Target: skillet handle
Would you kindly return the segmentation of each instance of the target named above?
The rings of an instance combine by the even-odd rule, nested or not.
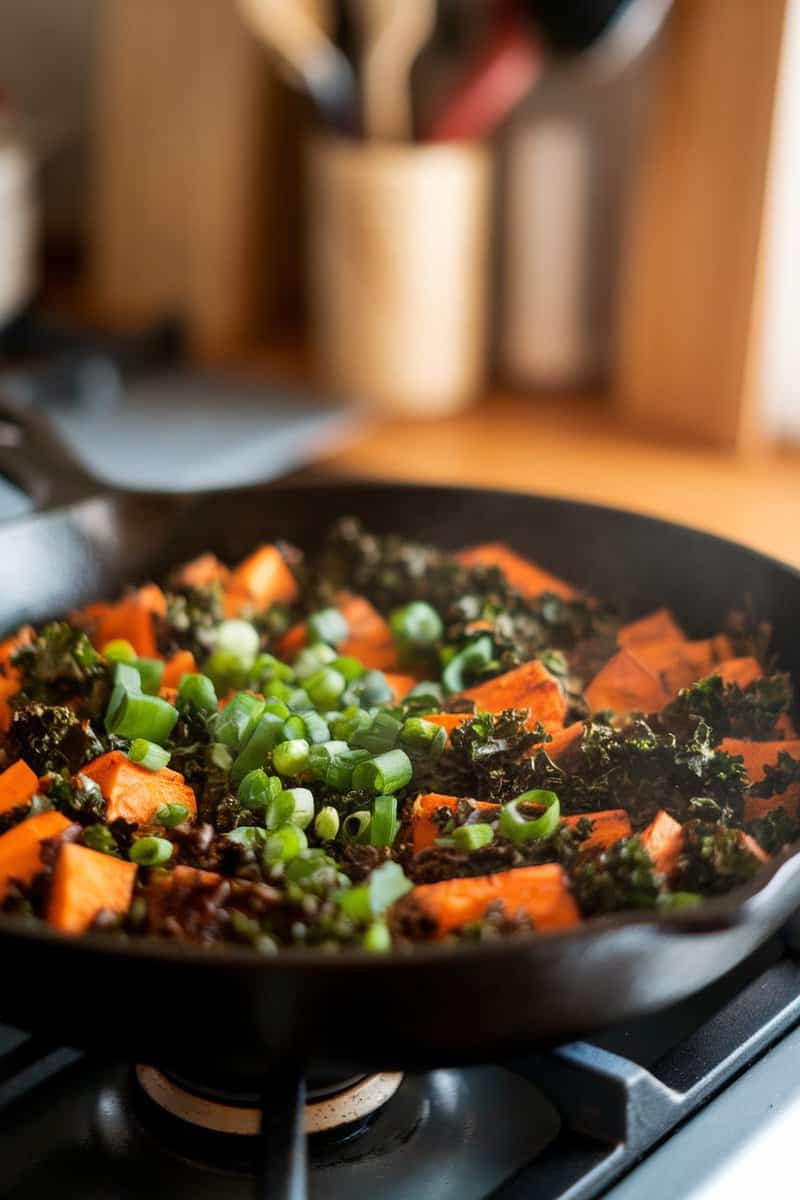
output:
[[[64,506],[95,495],[102,490],[102,486],[84,466],[43,415],[0,396],[0,474],[22,489],[29,497],[37,510]]]

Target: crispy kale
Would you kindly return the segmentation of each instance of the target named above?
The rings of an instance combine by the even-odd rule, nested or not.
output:
[[[188,589],[183,591],[170,591],[166,592],[167,614],[158,631],[159,651],[168,656],[180,649],[190,650],[198,661],[204,660],[208,655],[214,639],[215,628],[224,617],[222,584],[215,582],[205,587]]]
[[[678,819],[685,819],[692,798],[699,795],[715,800],[726,815],[741,816],[746,778],[741,759],[712,748],[710,729],[700,721],[687,739],[680,739],[671,733],[658,733],[642,718],[620,729],[595,723],[588,725],[582,739],[568,750],[556,766],[544,750],[537,753],[533,761],[532,780],[528,785],[554,791],[559,795],[562,813],[588,812],[619,806],[628,808],[635,828],[644,828],[662,807]]]
[[[752,795],[759,798],[768,798],[785,793],[793,784],[800,783],[800,759],[793,757],[789,752],[781,751],[778,756],[778,762],[774,765],[767,764],[764,769],[764,775],[763,779],[753,784],[750,790]]]
[[[452,731],[449,746],[440,759],[436,773],[435,790],[448,794],[498,802],[510,800],[531,787],[531,759],[522,756],[535,744],[550,739],[541,726],[532,731],[526,727],[528,711],[510,709],[496,714],[481,714],[466,721]]]
[[[12,700],[13,706],[19,708],[34,702],[40,702],[47,705],[58,705],[68,700],[80,699],[79,711],[82,715],[97,716],[104,711],[110,684],[108,665],[92,646],[86,634],[64,622],[52,622],[44,627],[32,641],[19,647],[13,657],[13,664],[21,673],[21,690]]]
[[[767,740],[776,736],[775,724],[780,715],[790,709],[794,700],[794,688],[789,674],[776,674],[755,680],[743,689],[736,683],[724,684],[720,675],[712,675],[683,690],[661,713],[661,722],[666,729],[685,730],[698,721],[703,721],[711,728],[714,745],[726,737]]]
[[[781,805],[771,810],[763,816],[754,819],[747,824],[747,831],[769,855],[776,853],[784,847],[800,839],[800,819],[792,815]]]
[[[70,774],[74,774],[95,757],[103,753],[104,747],[87,720],[81,721],[70,708],[64,705],[51,706],[36,702],[15,710],[11,727],[11,739],[19,754],[38,775],[65,770]]]
[[[55,808],[74,821],[90,826],[104,820],[106,809],[105,801],[102,792],[97,784],[82,774],[78,774],[71,778],[67,771],[47,776],[43,783],[43,790]]]
[[[750,879],[759,868],[760,862],[743,841],[741,830],[697,819],[687,821],[683,829],[683,844],[676,874],[673,882],[676,890],[708,894],[720,894]]]
[[[658,902],[660,880],[648,853],[639,837],[634,835],[620,840],[598,854],[578,863],[572,874],[573,892],[584,916],[614,912],[622,909],[652,907]]]

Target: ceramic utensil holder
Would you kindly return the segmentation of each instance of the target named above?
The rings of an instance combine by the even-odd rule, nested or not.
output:
[[[487,306],[489,282],[489,238],[492,177],[490,154],[482,147],[461,144],[428,146],[356,142],[326,138],[313,141],[308,152],[309,237],[308,241],[312,336],[318,364],[325,383],[342,395],[376,411],[436,417],[467,407],[484,382],[487,350]]]

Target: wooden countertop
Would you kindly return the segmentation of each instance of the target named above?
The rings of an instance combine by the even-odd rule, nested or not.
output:
[[[738,540],[800,566],[800,451],[779,450],[738,458],[725,453],[645,440],[618,425],[603,398],[596,395],[521,395],[497,390],[476,407],[454,417],[429,423],[416,420],[391,420],[375,424],[325,464],[331,471],[383,478],[500,487],[600,502],[679,521]]]

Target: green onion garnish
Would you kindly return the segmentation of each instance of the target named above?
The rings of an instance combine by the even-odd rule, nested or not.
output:
[[[271,713],[263,712],[255,728],[235,759],[231,768],[230,777],[232,784],[236,787],[249,772],[263,765],[269,753],[283,739],[283,723],[280,718]]]
[[[306,735],[306,722],[304,718],[299,715],[290,715],[285,718],[284,725],[284,735],[286,740],[305,739]]]
[[[314,706],[305,688],[294,688],[286,699],[286,703],[292,712],[303,713],[314,708]]]
[[[113,684],[104,720],[106,730],[111,732],[111,724],[116,718],[119,709],[125,696],[129,692],[136,694],[141,693],[141,681],[138,670],[127,662],[117,662],[114,668]]]
[[[304,829],[310,824],[314,817],[314,795],[308,788],[296,787],[297,788],[286,789],[282,794],[281,798],[291,798],[292,805],[291,812],[287,819],[290,823]]]
[[[247,692],[238,692],[213,719],[212,728],[215,740],[223,743],[235,750],[244,746],[252,734],[265,709],[265,702]]]
[[[392,944],[391,934],[387,925],[384,921],[374,921],[368,928],[363,937],[362,944],[364,950],[373,953],[385,953],[391,950]]]
[[[393,749],[358,765],[353,772],[352,783],[353,788],[368,790],[377,795],[386,795],[396,792],[410,782],[413,772],[411,761],[403,750]]]
[[[560,806],[558,796],[550,791],[534,789],[525,793],[503,806],[500,812],[498,823],[498,831],[516,844],[547,838],[556,831],[560,818]],[[545,808],[544,814],[530,819],[520,812],[520,805],[531,805]]]
[[[350,656],[338,656],[330,665],[340,673],[348,683],[360,678],[365,674],[365,669],[360,661]]]
[[[327,785],[340,792],[345,792],[350,788],[354,771],[359,764],[368,760],[370,756],[368,751],[359,749],[341,751],[333,756],[327,768],[324,780]]]
[[[265,819],[265,824],[267,829],[273,830],[292,822],[295,806],[294,789],[284,790],[280,780],[276,777],[270,777],[270,796]]]
[[[181,678],[178,690],[178,697],[191,707],[201,712],[216,713],[218,702],[213,683],[208,676],[198,673],[186,673]]]
[[[189,815],[189,810],[186,805],[176,802],[171,802],[159,808],[155,814],[153,822],[161,825],[167,828],[172,828],[181,824],[186,820]]]
[[[295,777],[301,774],[308,766],[310,746],[304,738],[297,738],[280,742],[273,750],[272,762],[275,770],[282,776]]]
[[[340,822],[338,811],[332,806],[323,806],[314,820],[314,831],[317,837],[324,842],[333,841],[339,832]]]
[[[348,743],[343,740],[332,740],[311,747],[309,754],[309,767],[313,778],[326,783],[328,770],[332,761],[336,755],[349,750]]]
[[[294,681],[294,672],[291,667],[268,653],[262,653],[257,655],[248,673],[248,682],[256,690],[264,692],[266,687],[273,683],[288,683]]]
[[[233,689],[240,689],[245,686],[247,675],[246,665],[235,655],[223,650],[215,650],[206,661],[204,668],[205,672],[212,680],[218,696],[223,697]]]
[[[360,922],[368,920],[373,917],[379,918],[383,916],[389,907],[409,891],[413,885],[405,875],[399,863],[389,860],[374,870],[365,884],[350,888],[339,897],[339,903],[343,911],[352,919]]]
[[[390,626],[395,639],[400,648],[418,652],[431,649],[442,638],[443,626],[440,616],[432,606],[423,601],[415,601],[391,613]]]
[[[305,689],[314,707],[322,711],[326,711],[335,707],[337,702],[347,686],[345,678],[332,667],[323,667],[305,681]]]
[[[494,832],[491,826],[485,823],[475,823],[477,824],[459,826],[452,831],[452,842],[455,848],[461,851],[471,851],[479,849],[491,843],[494,837]]]
[[[319,643],[306,647],[299,652],[293,664],[294,673],[298,681],[303,682],[313,676],[323,667],[333,662],[337,656],[334,650],[329,646],[323,643]]]
[[[258,688],[267,699],[268,703],[270,699],[280,701],[286,706],[288,711],[288,703],[295,689],[292,684],[283,681],[279,679],[273,680],[264,687]]]
[[[362,708],[371,708],[394,700],[394,694],[381,671],[374,669],[367,672],[352,684],[353,691],[357,694],[359,702]]]
[[[417,717],[407,718],[403,725],[400,737],[400,747],[406,751],[412,758],[419,758],[427,760],[439,759],[444,749],[447,741],[447,731],[439,725]]]
[[[308,644],[324,643],[330,646],[337,646],[346,640],[349,634],[349,625],[347,620],[339,610],[331,606],[313,613],[308,619],[306,627]]]
[[[102,650],[102,654],[108,661],[115,662],[119,662],[134,663],[137,657],[135,649],[130,642],[124,639],[113,639],[105,644]]]
[[[451,695],[465,689],[480,670],[492,661],[494,650],[492,638],[487,635],[482,635],[473,642],[451,658],[442,671],[442,683],[446,692]]]
[[[276,829],[267,839],[264,851],[264,858],[267,866],[273,866],[279,863],[288,862],[297,857],[303,850],[307,849],[307,839],[302,829],[294,824],[286,824]]]
[[[237,798],[243,806],[253,811],[266,810],[282,789],[280,781],[275,777],[269,777],[262,768],[256,768],[248,773],[240,782],[237,789]]]
[[[131,761],[144,768],[153,772],[157,772],[168,765],[170,758],[170,751],[154,743],[143,738],[135,738],[131,743],[128,752],[128,756]]]
[[[264,711],[270,712],[279,717],[284,722],[288,720],[292,715],[288,705],[283,701],[272,696],[268,696],[265,701]]]
[[[354,731],[350,739],[352,747],[367,749],[371,755],[375,755],[393,749],[397,744],[403,729],[403,721],[387,710],[382,709],[377,712],[368,726]]]
[[[260,827],[254,826],[240,826],[230,831],[225,835],[227,839],[235,843],[246,846],[255,851],[259,851],[265,846],[267,835],[265,830]]]
[[[172,857],[173,845],[169,840],[159,837],[149,836],[141,838],[134,842],[129,851],[129,859],[140,866],[152,866],[164,864]]]
[[[331,737],[329,726],[324,718],[314,710],[310,709],[301,718],[305,727],[304,733],[297,736],[304,736],[311,745],[326,743]]]
[[[400,824],[397,818],[397,798],[392,795],[380,795],[374,800],[372,819],[370,827],[370,845],[378,847],[387,847],[392,845],[399,830]]]
[[[106,726],[110,732],[120,737],[131,739],[141,738],[160,744],[168,739],[179,715],[176,709],[161,697],[125,691],[114,713],[107,713]]]
[[[250,622],[239,619],[231,619],[223,621],[217,628],[214,643],[214,651],[232,655],[248,670],[252,668],[259,650],[259,636],[257,630]]]
[[[139,672],[141,681],[141,689],[145,694],[158,695],[164,671],[164,662],[157,658],[137,658],[133,664]]]
[[[359,810],[348,815],[341,824],[342,839],[349,844],[366,844],[369,840],[369,830],[372,818],[370,813],[365,810]]]

